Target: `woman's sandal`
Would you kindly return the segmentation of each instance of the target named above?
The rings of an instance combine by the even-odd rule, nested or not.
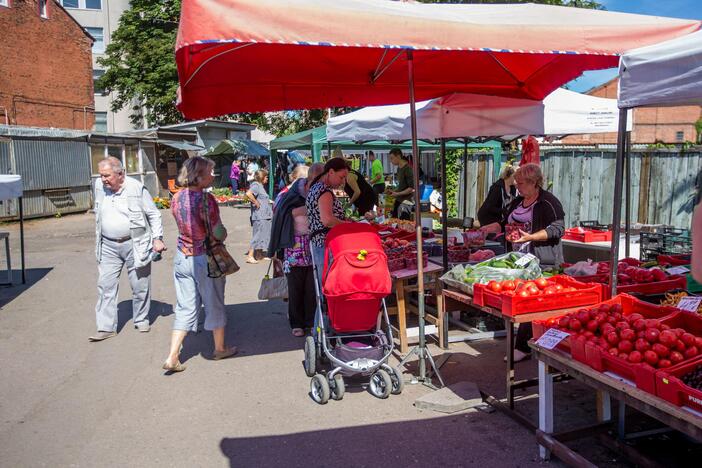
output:
[[[166,361],[161,368],[172,373],[181,372],[185,370],[186,370],[186,366],[185,366],[180,362],[178,361],[175,365],[171,366],[168,365]]]
[[[297,337],[301,337],[305,336],[305,333],[303,329],[299,328],[294,328],[292,331],[293,336]]]
[[[246,263],[252,264],[256,264],[259,263],[256,259],[252,257],[248,257],[246,260]]]
[[[221,352],[215,351],[213,354],[213,359],[216,360],[221,360],[233,356],[238,352],[238,348],[235,346],[233,346]]]

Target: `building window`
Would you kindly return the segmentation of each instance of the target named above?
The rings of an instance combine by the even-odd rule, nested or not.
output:
[[[125,145],[125,157],[126,167],[127,173],[131,174],[135,173],[139,173],[139,168],[138,145]]]
[[[97,174],[99,173],[98,169],[98,165],[101,160],[105,158],[105,145],[90,145],[92,174]]]
[[[66,8],[80,9],[84,9],[101,10],[101,4],[102,0],[61,0],[61,4]]]
[[[100,54],[104,53],[105,49],[104,41],[103,28],[95,27],[87,27],[86,29],[89,34],[94,38],[94,42],[92,48],[92,54]]]
[[[101,132],[107,132],[107,112],[95,112],[95,124],[94,122],[93,130]],[[121,160],[121,153],[120,158]]]
[[[684,140],[684,132],[682,131],[677,131],[676,134],[676,142],[683,142]]]
[[[99,86],[98,87],[97,80],[104,75],[105,71],[97,69],[93,69],[93,74],[94,94],[97,95],[106,95],[104,88],[103,88]]]
[[[0,6],[10,7],[9,6],[9,0],[0,0]]]
[[[48,18],[48,0],[38,0],[38,7],[40,16],[44,18]]]

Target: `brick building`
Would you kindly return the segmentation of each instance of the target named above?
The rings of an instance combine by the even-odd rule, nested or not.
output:
[[[94,122],[94,104],[91,48],[93,40],[60,4],[52,0],[0,0],[0,124],[91,130]]]
[[[632,143],[649,144],[660,142],[669,144],[687,142],[699,142],[695,124],[702,116],[702,106],[679,106],[677,107],[665,107],[635,108],[633,117],[634,125],[632,132]],[[617,133],[606,133],[604,134],[576,135],[564,138],[563,142],[569,144],[589,144],[616,143]],[[612,80],[591,90],[587,94],[599,97],[617,99],[618,87],[618,78]]]

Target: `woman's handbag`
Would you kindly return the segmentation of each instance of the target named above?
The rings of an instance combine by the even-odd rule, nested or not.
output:
[[[262,280],[259,290],[258,295],[259,300],[282,299],[287,299],[288,295],[287,280],[285,276],[275,277],[272,278],[269,276],[271,267],[273,264],[273,259],[272,259],[266,274]]]
[[[208,203],[208,195],[205,193],[203,197],[203,210],[204,222],[206,230],[206,237],[205,241],[208,267],[208,276],[212,278],[217,278],[237,272],[240,268],[236,262],[231,256],[227,250],[223,242],[215,240],[212,234],[212,229],[210,225],[210,221]]]

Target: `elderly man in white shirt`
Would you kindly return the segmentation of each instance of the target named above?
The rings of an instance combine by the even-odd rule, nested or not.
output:
[[[90,341],[101,341],[116,335],[118,322],[117,306],[119,279],[125,264],[133,294],[132,307],[134,326],[141,332],[148,332],[150,328],[149,320],[150,300],[150,278],[152,253],[165,251],[165,246],[162,240],[163,232],[160,212],[156,207],[151,196],[142,184],[134,179],[126,177],[120,159],[109,157],[102,160],[98,165],[100,180],[96,181],[95,196],[96,231],[96,254],[99,272],[98,283],[98,298],[96,310],[97,333],[89,337]]]

